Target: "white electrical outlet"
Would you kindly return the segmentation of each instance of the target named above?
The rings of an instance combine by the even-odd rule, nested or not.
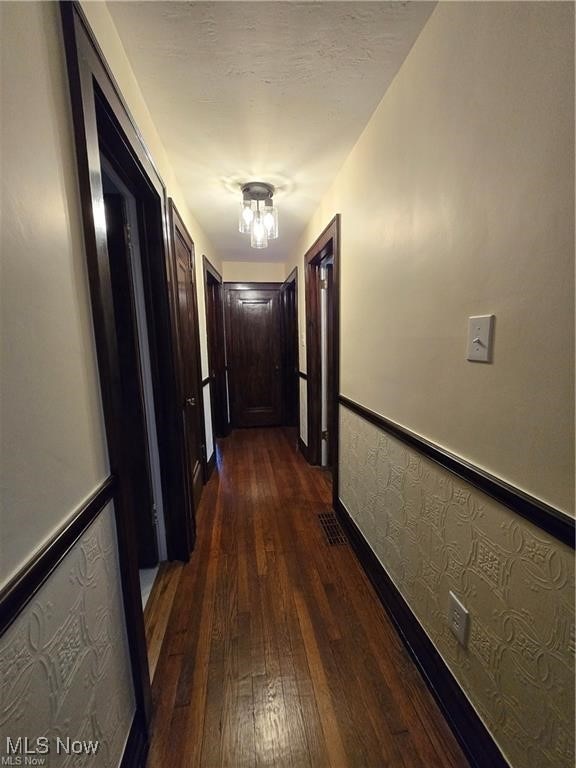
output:
[[[452,632],[463,647],[467,647],[468,639],[468,633],[470,617],[468,611],[465,607],[459,600],[454,593],[449,591],[449,625]]]

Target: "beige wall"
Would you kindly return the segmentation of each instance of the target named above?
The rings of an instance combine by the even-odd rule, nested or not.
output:
[[[302,254],[337,211],[342,214],[342,306],[341,393],[411,429],[570,514],[574,512],[574,144],[573,4],[544,3],[449,3],[439,4],[309,225],[293,262],[301,263]],[[488,312],[496,315],[495,358],[490,366],[465,361],[467,317]],[[306,364],[301,344],[301,368]]]
[[[109,473],[93,339],[67,83],[56,4],[1,3],[2,25],[1,152],[2,218],[1,231],[1,364],[1,424],[0,585],[5,582],[62,523],[83,502]]]
[[[285,264],[276,262],[250,262],[240,261],[236,262],[226,261],[222,263],[222,277],[225,282],[283,282],[287,276]]]
[[[206,255],[218,270],[222,269],[221,261],[188,207],[139,86],[111,16],[104,2],[93,2],[82,0],[81,5],[100,47],[142,136],[149,152],[164,182],[168,194],[173,200],[191,236],[195,246],[195,265],[198,305],[202,378],[208,376],[208,361],[203,263],[202,256]],[[211,425],[209,421],[209,410],[205,409],[205,425],[207,437],[207,453],[209,458],[213,450],[211,443]]]

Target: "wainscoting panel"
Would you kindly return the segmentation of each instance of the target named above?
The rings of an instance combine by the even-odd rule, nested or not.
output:
[[[346,408],[340,406],[339,496],[382,564],[445,661],[513,768],[574,768],[574,561],[571,549],[424,456]],[[461,648],[447,626],[448,594],[452,589],[471,613],[469,649]]]
[[[96,757],[49,754],[44,765],[55,767],[94,765],[100,768],[116,768],[120,763],[135,711],[130,662],[124,619],[113,507],[110,503],[96,519],[20,615],[0,639],[0,755],[5,754],[6,737],[68,737],[80,740],[99,740],[100,746]]]

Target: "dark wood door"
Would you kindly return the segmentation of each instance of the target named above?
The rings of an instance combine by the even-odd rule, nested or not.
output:
[[[107,239],[117,336],[121,384],[125,406],[123,412],[123,429],[130,434],[130,441],[128,461],[131,469],[137,538],[139,568],[152,567],[158,563],[158,553],[148,447],[148,440],[144,401],[132,280],[130,276],[130,247],[124,198],[118,194],[104,194]]]
[[[282,424],[281,321],[279,287],[258,288],[253,284],[240,289],[227,287],[228,322],[227,327],[227,354],[230,389],[231,420],[234,427],[268,426]]]
[[[175,208],[171,204],[171,215],[177,303],[178,347],[182,417],[182,427],[184,434],[184,456],[189,494],[189,522],[191,542],[195,541],[195,511],[199,503],[203,486],[203,459],[204,443],[202,395],[200,372],[197,304],[196,299],[193,244]]]
[[[221,281],[215,278],[209,271],[205,269],[205,287],[208,351],[213,429],[216,437],[225,437],[229,432],[226,381],[224,320],[223,288]]]

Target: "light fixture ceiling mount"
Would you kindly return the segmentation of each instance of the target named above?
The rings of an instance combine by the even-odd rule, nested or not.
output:
[[[275,189],[272,185],[262,182],[249,182],[241,185],[242,201],[240,205],[239,228],[240,233],[250,234],[251,246],[258,249],[267,248],[269,240],[278,238],[278,209],[274,204],[273,197]]]

